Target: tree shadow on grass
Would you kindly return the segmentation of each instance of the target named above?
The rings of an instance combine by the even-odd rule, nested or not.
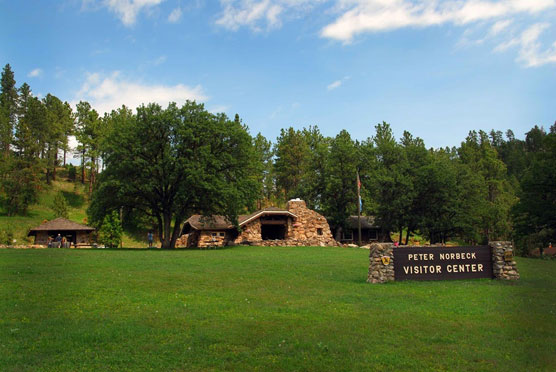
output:
[[[84,196],[73,192],[65,191],[61,191],[64,197],[68,203],[72,208],[79,208],[83,206],[85,202],[85,200]]]

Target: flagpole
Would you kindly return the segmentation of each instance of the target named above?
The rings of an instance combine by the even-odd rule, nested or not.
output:
[[[361,201],[360,190],[361,184],[359,176],[359,172],[357,170],[357,183],[358,203],[358,245],[362,247],[361,234]]]

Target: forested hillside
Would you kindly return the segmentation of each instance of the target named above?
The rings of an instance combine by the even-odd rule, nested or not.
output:
[[[201,103],[189,102],[180,107],[171,103],[166,109],[152,103],[133,110],[124,107],[101,116],[86,102],[79,102],[74,109],[67,103],[50,94],[41,99],[33,94],[30,85],[17,85],[9,64],[2,71],[0,99],[0,228],[4,237],[17,230],[20,237],[37,222],[63,214],[54,207],[46,213],[43,200],[61,195],[52,205],[68,203],[67,191],[82,201],[83,211],[68,217],[83,223],[85,207],[89,199],[88,222],[100,229],[108,216],[129,231],[155,230],[164,248],[172,248],[184,220],[192,213],[223,214],[234,220],[240,213],[272,205],[281,206],[290,198],[303,198],[308,206],[324,214],[337,226],[342,226],[349,215],[358,214],[357,179],[360,179],[362,214],[375,215],[381,227],[399,233],[400,244],[407,243],[412,233],[418,233],[433,243],[454,240],[475,245],[490,240],[514,239],[523,254],[556,240],[556,123],[547,130],[535,125],[521,141],[510,129],[506,133],[471,130],[458,147],[433,149],[407,131],[397,140],[387,122],[377,124],[364,141],[355,140],[345,129],[333,137],[324,136],[316,125],[301,129],[285,128],[274,143],[259,133],[253,137],[238,115],[232,120],[221,114],[210,114]],[[81,162],[76,166],[66,164],[69,152]],[[69,144],[73,135],[79,144],[73,149]],[[64,181],[60,181],[60,169],[64,169]]]

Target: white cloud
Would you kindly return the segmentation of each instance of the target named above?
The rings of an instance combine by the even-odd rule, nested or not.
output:
[[[439,1],[433,0],[339,0],[336,10],[342,14],[333,22],[324,27],[320,36],[348,43],[357,35],[367,32],[381,32],[410,27],[425,27],[451,23],[457,25],[463,25],[480,21],[489,21],[521,13],[535,14],[556,6],[556,0],[507,0],[503,1],[481,0]]]
[[[215,23],[229,30],[237,30],[243,26],[258,31],[280,27],[284,21],[291,17],[305,15],[322,3],[326,2],[328,7],[323,13],[336,15],[335,19],[320,30],[321,37],[350,44],[356,36],[367,33],[387,32],[407,28],[423,28],[443,25],[466,26],[462,39],[457,45],[476,45],[483,44],[487,41],[500,43],[501,40],[512,38],[496,48],[499,51],[519,44],[519,61],[530,67],[553,62],[554,45],[544,51],[538,36],[549,26],[530,25],[542,19],[549,18],[556,8],[556,0],[311,0],[220,0],[222,10]],[[333,90],[342,85],[342,81],[335,81],[328,86],[327,90]],[[512,37],[521,29],[521,37]]]
[[[513,21],[511,20],[500,20],[493,24],[490,29],[489,34],[489,35],[494,36],[495,36],[501,33],[502,31],[507,30],[507,28],[511,25]]]
[[[282,19],[288,15],[303,14],[309,11],[318,3],[324,0],[220,0],[221,6],[224,8],[215,23],[221,26],[234,31],[244,26],[251,28],[252,30],[259,31],[266,29],[279,28],[282,24]]]
[[[494,51],[501,52],[515,46],[519,48],[519,51],[517,60],[522,63],[527,67],[536,67],[550,63],[556,63],[556,42],[548,49],[544,51],[541,51],[541,44],[539,40],[540,35],[551,26],[547,23],[537,23],[524,30],[519,36],[501,44],[496,47]]]
[[[330,91],[335,89],[341,86],[342,84],[342,80],[336,80],[327,86],[327,90]]]
[[[37,77],[41,76],[43,71],[39,68],[35,68],[27,74],[27,76],[32,78],[33,77]]]
[[[327,86],[327,90],[330,91],[331,91],[340,87],[343,83],[343,82],[348,80],[351,78],[348,76],[346,76],[341,79],[333,82]]]
[[[103,3],[109,10],[115,13],[120,19],[125,26],[132,26],[136,21],[137,16],[143,9],[147,9],[155,6],[159,4],[165,0],[104,0]]]
[[[180,7],[176,7],[178,8],[173,9],[169,16],[168,17],[168,21],[171,23],[176,23],[180,20],[182,15],[182,11]]]
[[[168,58],[164,55],[163,55],[159,57],[152,62],[153,64],[153,65],[157,66],[164,63],[167,59]]]
[[[153,102],[164,106],[171,102],[182,104],[187,100],[205,101],[208,97],[204,93],[201,86],[190,87],[182,84],[178,84],[173,86],[159,85],[151,85],[125,79],[119,72],[114,72],[106,76],[96,73],[88,74],[80,90],[75,96],[74,103],[84,100],[89,102],[100,114],[104,113],[125,105],[130,108],[134,109],[142,104],[147,104]]]

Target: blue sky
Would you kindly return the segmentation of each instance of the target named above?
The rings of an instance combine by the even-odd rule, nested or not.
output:
[[[259,132],[275,142],[281,128],[317,125],[325,135],[333,136],[346,128],[354,138],[362,140],[374,134],[374,124],[385,121],[391,124],[398,138],[406,130],[424,139],[427,147],[457,146],[471,129],[512,129],[519,138],[534,125],[549,127],[556,121],[556,0],[312,0],[66,0],[52,1],[0,0],[0,65],[11,64],[18,85],[26,81],[38,97],[51,93],[68,102],[88,101],[101,113],[125,104],[132,107],[152,101],[165,105],[170,101],[181,103],[188,99],[195,99],[214,112],[238,113],[254,135]]]

